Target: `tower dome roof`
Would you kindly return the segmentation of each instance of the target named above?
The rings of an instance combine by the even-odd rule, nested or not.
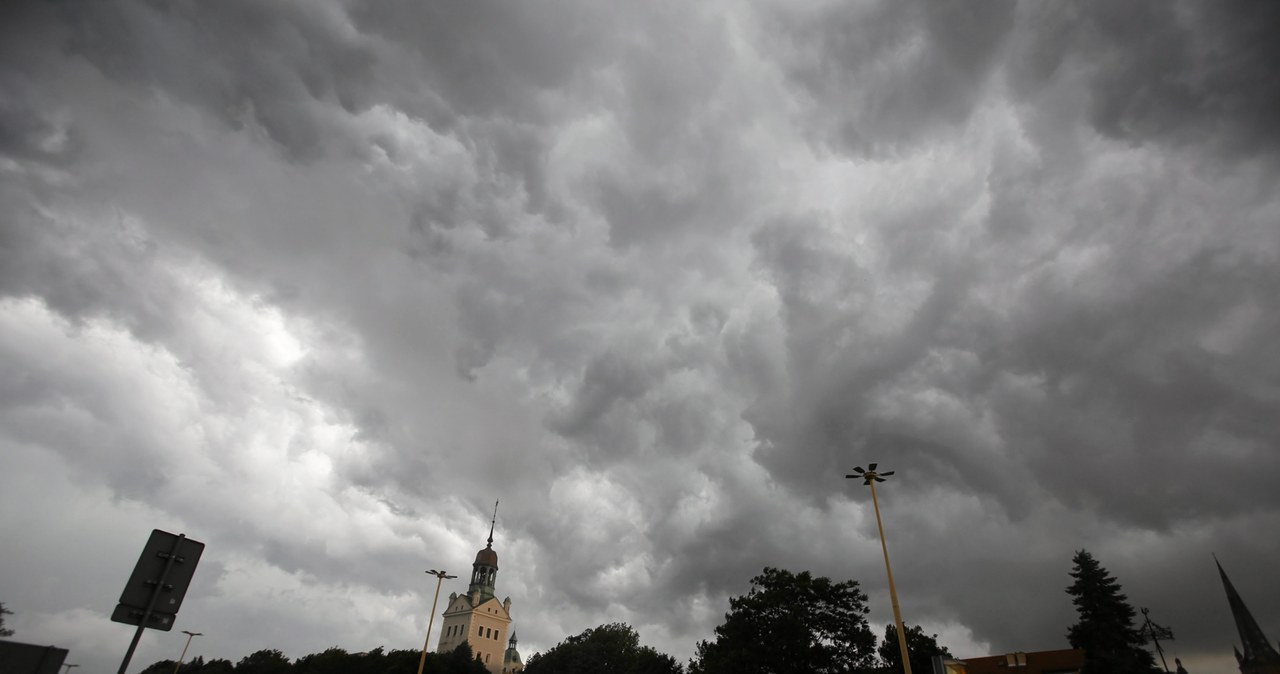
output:
[[[477,553],[474,564],[477,565],[483,565],[498,568],[498,561],[496,552],[489,545],[486,548],[482,549]]]

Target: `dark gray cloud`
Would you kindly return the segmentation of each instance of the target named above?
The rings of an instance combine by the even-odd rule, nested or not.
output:
[[[420,644],[429,598],[422,568],[465,569],[484,540],[492,499],[499,497],[500,594],[512,595],[521,642],[534,651],[601,622],[627,620],[656,646],[685,658],[765,564],[859,579],[871,594],[874,621],[888,621],[882,563],[864,489],[842,477],[853,465],[876,460],[900,473],[881,493],[905,612],[966,654],[1061,647],[1073,615],[1064,593],[1072,551],[1088,547],[1120,578],[1131,598],[1178,631],[1177,653],[1201,672],[1228,667],[1233,633],[1208,551],[1217,551],[1266,630],[1280,623],[1280,598],[1268,584],[1277,520],[1277,284],[1280,204],[1274,196],[1271,9],[1243,5],[799,3],[603,7],[567,1],[534,6],[497,3],[100,3],[84,8],[28,3],[8,8],[0,32],[0,449],[5,455],[3,536],[25,542],[2,576],[20,638],[70,646],[82,663],[110,663],[122,640],[105,615],[148,527],[183,530],[210,546],[183,620],[208,633],[206,657],[235,657],[269,646],[296,656],[337,644],[352,650]],[[101,563],[81,578],[66,545],[80,539],[100,551]],[[160,638],[145,644],[139,660],[172,656]]]
[[[230,3],[214,9],[200,3],[170,2],[146,4],[102,3],[83,8],[59,7],[63,15],[62,48],[81,57],[108,76],[143,93],[152,92],[205,108],[236,129],[255,125],[291,159],[314,159],[330,145],[342,145],[346,135],[335,117],[338,111],[355,112],[373,106],[378,79],[374,75],[378,57],[375,47],[346,27],[340,11],[308,9],[300,4],[263,5],[255,3]]]
[[[1128,141],[1203,145],[1230,156],[1269,155],[1276,150],[1275,116],[1280,107],[1280,89],[1270,74],[1280,60],[1280,53],[1268,35],[1280,22],[1280,12],[1265,4],[1244,6],[1180,4],[1174,8],[1162,3],[1142,2],[1120,6],[1099,2],[1034,8],[1027,23],[1031,30],[1023,39],[1011,80],[1017,90],[1033,95],[1057,77],[1083,77],[1088,84],[1089,118],[1095,129],[1109,136]]]
[[[1015,3],[1003,1],[973,4],[879,3],[852,8],[833,3],[814,12],[802,7],[786,8],[776,17],[777,35],[788,74],[812,98],[811,122],[838,151],[871,156],[897,154],[963,123],[982,99],[1014,19]]]

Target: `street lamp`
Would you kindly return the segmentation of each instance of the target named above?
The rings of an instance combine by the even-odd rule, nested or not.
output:
[[[425,665],[425,661],[429,646],[430,633],[433,625],[433,621],[441,585],[444,579],[452,579],[458,577],[455,575],[449,575],[444,571],[438,571],[433,569],[425,572],[437,577],[437,586],[429,619],[428,629],[418,669],[416,674],[422,674]]]
[[[78,664],[74,664],[64,663],[63,666],[67,668],[66,669],[63,674],[69,674],[71,668],[81,666]]]
[[[183,633],[188,635],[186,642],[179,660],[174,670],[174,674],[177,674],[179,669],[185,660],[185,655],[192,640],[195,636],[200,636],[204,635],[201,633],[182,630]]]
[[[887,573],[892,606],[895,620],[903,667],[905,674],[912,674],[904,626],[902,620],[887,548],[875,486],[876,482],[884,482],[883,476],[893,475],[895,471],[876,472],[877,463],[869,463],[867,469],[859,467],[854,468],[854,474],[846,475],[846,478],[863,479],[865,484],[871,487],[873,501]]]

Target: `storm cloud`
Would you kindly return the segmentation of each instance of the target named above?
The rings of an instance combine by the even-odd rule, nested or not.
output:
[[[581,630],[614,620],[634,624],[645,642],[685,659],[765,564],[862,581],[876,623],[891,620],[869,494],[843,474],[872,460],[898,473],[881,493],[904,614],[964,656],[1061,648],[1074,616],[1065,590],[1072,551],[1087,547],[1119,578],[1131,600],[1178,633],[1174,651],[1194,671],[1229,670],[1235,633],[1209,552],[1215,550],[1269,637],[1280,638],[1280,590],[1273,582],[1280,517],[1280,235],[1277,10],[1267,4],[1179,3],[651,2],[201,2],[14,3],[0,22],[0,479],[5,555],[0,590],[19,640],[70,647],[72,661],[102,670],[122,654],[129,631],[106,620],[149,529],[179,530],[209,545],[179,623],[204,633],[192,653],[234,659],[264,647],[296,657],[325,648],[416,648],[427,625],[429,567],[463,572],[485,540],[491,503],[501,497],[495,544],[525,657]],[[176,656],[176,641],[162,635],[145,638],[137,662]]]

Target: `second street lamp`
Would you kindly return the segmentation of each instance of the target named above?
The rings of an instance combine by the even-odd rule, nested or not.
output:
[[[854,474],[845,475],[849,479],[864,479],[864,484],[871,487],[874,508],[887,572],[891,600],[897,631],[898,640],[901,652],[903,670],[905,674],[912,674],[904,626],[902,620],[886,543],[875,486],[876,482],[884,482],[884,476],[894,475],[894,471],[876,472],[877,463],[870,463],[866,469],[859,467],[854,468]]]
[[[452,579],[458,577],[455,575],[449,575],[444,571],[438,571],[433,569],[426,572],[437,577],[437,586],[429,619],[428,629],[426,634],[426,638],[418,667],[417,674],[422,674],[425,664],[426,656],[429,649],[429,640],[441,585],[444,579]]]
[[[185,655],[188,649],[192,639],[196,636],[202,636],[202,633],[194,632],[183,630],[182,632],[188,635],[188,638],[180,656],[180,658],[174,670],[174,674],[177,674],[185,659]]]

